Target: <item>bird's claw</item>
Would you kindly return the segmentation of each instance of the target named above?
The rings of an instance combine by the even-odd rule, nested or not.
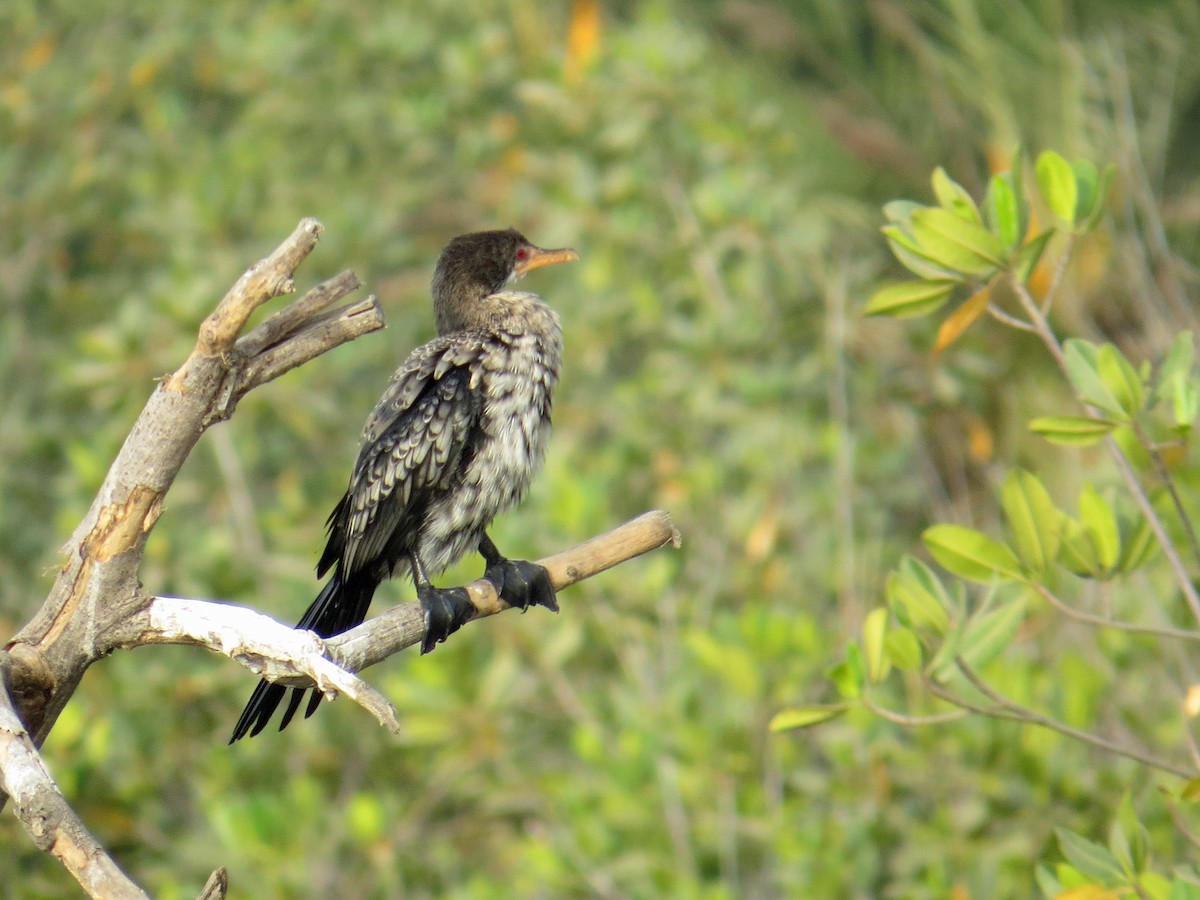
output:
[[[531,605],[542,606],[554,612],[559,612],[555,591],[548,572],[543,566],[528,561],[503,559],[487,566],[484,577],[496,587],[497,594],[507,603],[524,611]]]
[[[426,615],[426,630],[421,649],[421,655],[431,652],[436,646],[473,617],[476,611],[465,589],[460,587],[452,588],[436,588],[430,585],[418,588],[418,597]]]

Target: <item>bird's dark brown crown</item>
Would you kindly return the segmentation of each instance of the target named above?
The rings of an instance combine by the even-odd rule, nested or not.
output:
[[[456,237],[447,244],[438,259],[431,285],[438,330],[442,334],[464,328],[477,327],[482,310],[478,309],[481,300],[503,290],[508,283],[532,268],[577,259],[573,250],[543,250],[533,245],[516,229],[477,232]]]
[[[529,242],[514,228],[504,230],[486,231],[462,235],[451,240],[443,250],[436,265],[433,288],[436,300],[440,292],[447,292],[484,296],[501,290],[513,276],[520,247],[530,247]]]

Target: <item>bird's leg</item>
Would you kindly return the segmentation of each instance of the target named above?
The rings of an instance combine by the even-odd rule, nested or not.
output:
[[[476,611],[464,588],[436,588],[431,584],[423,563],[415,552],[410,557],[413,578],[421,605],[426,615],[426,631],[420,653],[426,654],[473,617]]]
[[[486,566],[484,577],[495,585],[498,595],[511,606],[525,610],[531,605],[539,605],[555,612],[559,610],[555,591],[548,572],[543,566],[531,562],[509,560],[502,555],[488,535],[484,533],[477,548],[484,558]]]

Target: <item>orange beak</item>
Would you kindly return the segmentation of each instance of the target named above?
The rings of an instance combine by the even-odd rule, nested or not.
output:
[[[541,249],[528,244],[522,248],[527,254],[518,260],[514,268],[515,275],[520,278],[532,270],[551,265],[579,260],[579,255],[571,248],[551,249]]]

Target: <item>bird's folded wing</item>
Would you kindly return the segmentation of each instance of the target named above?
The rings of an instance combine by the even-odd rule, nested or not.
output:
[[[398,370],[364,428],[363,442],[346,497],[330,517],[330,541],[319,567],[322,571],[339,558],[346,577],[384,557],[387,545],[399,531],[418,528],[431,491],[445,490],[476,435],[484,401],[478,388],[484,339],[461,334],[431,342],[412,354]]]

